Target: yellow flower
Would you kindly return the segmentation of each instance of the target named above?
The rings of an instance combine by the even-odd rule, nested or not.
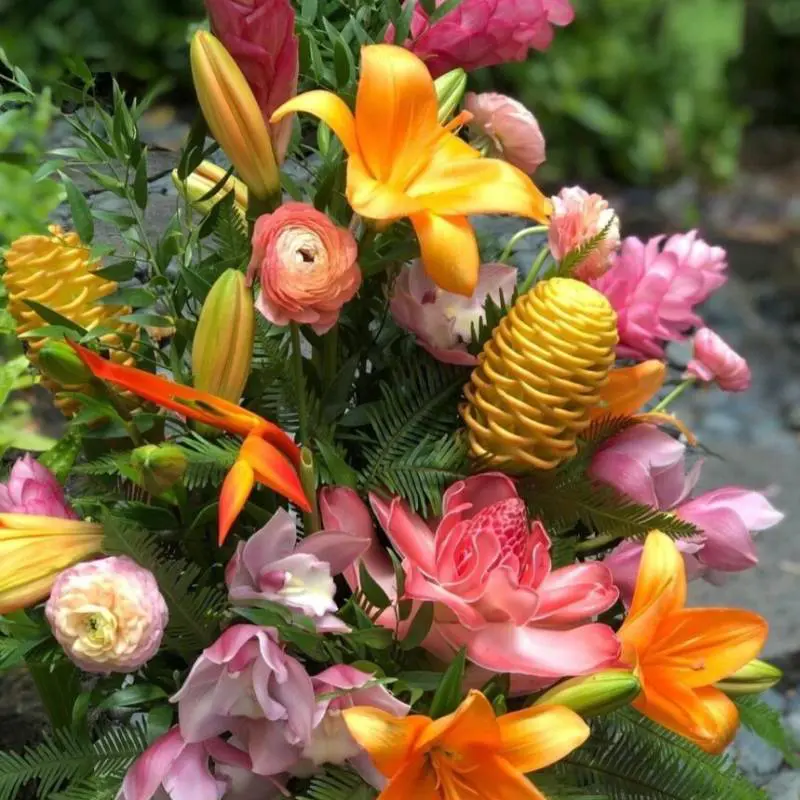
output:
[[[463,112],[445,127],[438,122],[438,100],[433,80],[422,60],[403,48],[384,44],[363,47],[355,115],[340,98],[326,91],[313,91],[291,99],[277,110],[271,120],[276,123],[289,114],[302,111],[315,115],[335,130],[348,154],[347,197],[353,209],[365,219],[388,221],[409,217],[417,233],[425,267],[432,280],[444,290],[470,296],[477,284],[480,259],[474,232],[467,219],[467,214],[488,213],[514,214],[545,222],[550,210],[550,202],[533,184],[526,175],[506,162],[485,158],[451,132],[470,118]]]
[[[209,213],[214,206],[223,199],[232,191],[234,192],[234,207],[237,213],[244,215],[248,202],[248,191],[246,186],[243,182],[232,176],[228,177],[223,186],[210,198],[203,200],[222,180],[228,172],[212,162],[205,160],[182,181],[179,176],[177,168],[172,171],[172,180],[178,191],[187,199],[194,209],[203,214]]]

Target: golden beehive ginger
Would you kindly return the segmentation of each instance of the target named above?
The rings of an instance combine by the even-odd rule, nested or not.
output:
[[[578,435],[590,425],[590,411],[600,403],[599,393],[614,363],[617,340],[616,314],[604,296],[583,282],[567,278],[552,278],[538,283],[517,301],[486,344],[465,391],[467,401],[460,409],[468,429],[471,455],[492,467],[515,470],[552,469],[576,454]]]

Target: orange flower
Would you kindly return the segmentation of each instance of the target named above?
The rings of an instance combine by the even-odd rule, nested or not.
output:
[[[642,685],[642,693],[633,703],[639,711],[661,725],[691,740],[707,752],[720,753],[732,739],[738,725],[738,713],[735,704],[712,684],[734,673],[757,656],[767,636],[767,622],[753,612],[718,608],[684,609],[687,584],[683,560],[674,542],[658,530],[648,535],[629,613],[618,634],[623,646],[623,659],[633,667]]]
[[[488,700],[479,691],[471,691],[459,708],[448,716],[435,720],[422,716],[399,718],[373,707],[356,707],[342,712],[351,736],[367,751],[376,767],[390,781],[377,800],[510,800],[541,800],[544,796],[524,775],[529,772],[549,766],[565,756],[584,742],[589,736],[588,726],[576,713],[562,706],[536,706],[496,718]]]
[[[325,91],[311,91],[286,102],[271,116],[274,124],[293,112],[309,112],[328,124],[339,137],[349,156],[346,196],[355,212],[370,220],[391,221],[409,216],[419,238],[424,266],[432,280],[443,289],[470,297],[477,283],[480,260],[475,234],[467,219],[468,214],[488,213],[514,214],[545,222],[550,211],[550,202],[523,172],[503,161],[485,158],[451,132],[472,116],[464,112],[444,127],[438,122],[438,103],[434,82],[424,62],[404,48],[383,44],[363,47],[355,116],[340,97]]]
[[[277,426],[255,414],[215,395],[188,387],[135,368],[117,365],[78,345],[71,343],[76,352],[95,377],[125,389],[149,401],[207,425],[245,437],[238,459],[227,475],[222,487],[220,497],[218,527],[220,544],[224,541],[247,500],[256,481],[263,484],[286,497],[305,511],[310,511],[310,505],[301,485],[296,469],[301,461],[299,448],[289,436]]]

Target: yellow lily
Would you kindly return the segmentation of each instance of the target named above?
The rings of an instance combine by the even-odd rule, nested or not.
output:
[[[484,158],[452,132],[471,117],[465,111],[444,127],[438,120],[438,101],[433,79],[424,63],[415,55],[400,47],[382,44],[363,47],[355,115],[337,95],[319,90],[299,95],[278,108],[270,120],[274,123],[295,112],[309,112],[323,121],[337,134],[349,156],[347,182],[347,198],[354,211],[366,219],[386,222],[408,217],[416,230],[426,271],[433,281],[444,290],[470,296],[477,284],[480,259],[475,234],[466,217],[470,214],[513,214],[545,222],[550,214],[550,203],[525,174],[504,161]]]

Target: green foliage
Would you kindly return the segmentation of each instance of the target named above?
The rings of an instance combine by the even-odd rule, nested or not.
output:
[[[378,794],[355,772],[339,767],[329,766],[325,773],[311,778],[308,786],[302,794],[296,796],[296,800],[370,800]]]
[[[795,738],[783,725],[781,716],[778,712],[756,696],[741,696],[734,699],[738,708],[741,724],[750,730],[775,749],[780,751],[789,765],[796,770],[800,766],[800,743]]]

